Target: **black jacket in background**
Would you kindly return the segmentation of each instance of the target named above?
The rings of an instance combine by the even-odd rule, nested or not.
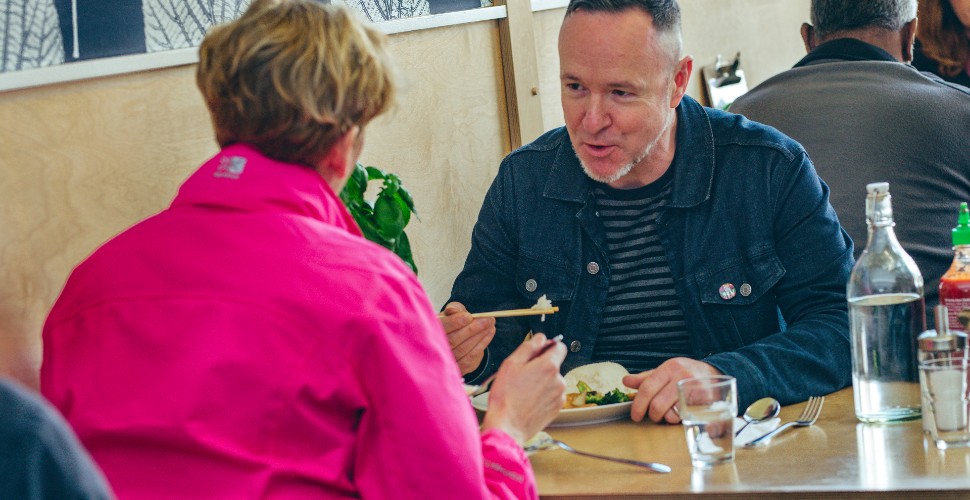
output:
[[[113,495],[104,477],[66,422],[53,406],[37,395],[8,380],[0,378],[0,498],[27,500],[54,499],[112,499]]]

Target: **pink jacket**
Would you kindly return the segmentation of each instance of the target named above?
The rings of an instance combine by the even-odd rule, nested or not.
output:
[[[536,497],[535,479],[523,451],[508,435],[497,431],[480,434],[440,323],[416,277],[395,255],[365,240],[343,205],[322,178],[310,169],[268,159],[249,146],[235,144],[208,161],[184,183],[170,208],[140,223],[107,242],[73,272],[45,324],[41,392],[61,410],[104,471],[119,498],[435,498]]]

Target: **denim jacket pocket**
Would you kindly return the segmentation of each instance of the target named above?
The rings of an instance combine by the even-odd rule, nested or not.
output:
[[[516,278],[516,288],[526,301],[533,304],[543,295],[551,301],[553,306],[559,307],[559,311],[552,315],[547,315],[544,322],[540,316],[530,317],[529,323],[532,331],[545,333],[550,336],[561,333],[575,292],[578,276],[576,270],[569,270],[560,264],[538,259],[520,254],[515,274]]]
[[[695,275],[703,309],[708,320],[715,328],[711,330],[721,337],[714,342],[736,342],[736,345],[721,345],[721,349],[734,349],[755,342],[763,335],[757,332],[778,331],[777,303],[772,290],[786,272],[777,254],[772,251],[755,256],[724,261],[712,270],[701,271]]]

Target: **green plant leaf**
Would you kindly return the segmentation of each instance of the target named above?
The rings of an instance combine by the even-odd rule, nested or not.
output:
[[[358,222],[358,223],[365,238],[371,241],[379,244],[393,251],[394,243],[384,238],[376,224],[371,220],[365,219],[362,223]]]
[[[400,177],[392,173],[387,173],[373,166],[366,166],[356,163],[354,171],[349,178],[345,187],[339,195],[360,228],[365,238],[381,245],[395,253],[417,274],[417,268],[414,263],[411,246],[404,229],[410,221],[412,213],[417,217],[413,199],[409,191],[403,187]],[[371,180],[382,180],[382,185],[373,204],[363,196]]]
[[[363,167],[357,162],[354,170],[340,194],[341,199],[352,213],[354,212],[352,206],[358,206],[364,202],[363,195],[367,187],[367,174]]]
[[[416,209],[414,203],[413,198],[409,191],[401,185],[398,191],[398,195],[405,205],[410,212],[414,214],[417,219],[420,220]]]
[[[359,202],[345,203],[349,211],[359,226],[363,226],[364,224],[373,220],[373,211],[371,206],[367,202]]]
[[[387,240],[393,242],[402,233],[405,226],[404,216],[402,212],[401,205],[392,197],[386,196],[384,191],[382,191],[375,202],[374,207],[374,214],[376,222],[382,236]]]
[[[418,271],[416,265],[413,260],[412,252],[409,240],[406,233],[402,233],[393,251],[406,262],[416,275]]]
[[[403,227],[406,227],[410,221],[411,211],[406,204],[400,195],[400,191],[398,191],[396,196],[394,196],[395,203],[399,204],[403,219]]]
[[[393,173],[387,173],[385,177],[385,179],[389,182],[393,184],[397,187],[401,186],[402,182],[399,176]]]
[[[385,180],[386,176],[385,172],[375,167],[371,166],[366,166],[367,180]]]
[[[400,184],[396,183],[389,179],[385,179],[381,189],[381,195],[389,197],[396,197],[400,186]]]

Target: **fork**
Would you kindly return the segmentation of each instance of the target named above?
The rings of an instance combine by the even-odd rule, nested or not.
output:
[[[482,394],[489,391],[491,384],[497,376],[498,372],[497,371],[489,376],[473,391],[469,395],[469,397],[473,398]]]
[[[671,472],[671,468],[665,464],[650,462],[645,462],[633,460],[590,453],[574,449],[574,448],[559,440],[550,438],[544,442],[532,447],[529,447],[528,451],[536,451],[548,449],[554,446],[571,453],[583,456],[647,468],[655,472],[663,473],[667,473]]]
[[[747,443],[744,447],[750,447],[755,446],[761,442],[767,440],[785,430],[792,427],[805,427],[813,425],[816,421],[820,414],[824,403],[824,396],[814,396],[809,398],[808,403],[800,416],[797,420],[784,424],[773,430]]]

